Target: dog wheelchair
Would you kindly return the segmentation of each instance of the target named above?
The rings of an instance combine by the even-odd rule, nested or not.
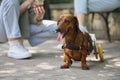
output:
[[[94,54],[96,59],[101,59],[100,60],[102,63],[104,61],[104,57],[103,53],[104,53],[102,48],[102,44],[100,43],[98,43],[97,45],[96,40],[95,34],[90,34],[90,35],[92,39],[93,50],[93,54]],[[100,58],[98,58],[98,57],[99,57]]]
[[[104,53],[102,48],[102,44],[100,43],[98,43],[97,45],[96,40],[95,34],[90,34],[92,33],[89,34],[92,40],[92,48],[93,46],[92,52],[95,56],[96,59],[99,59],[100,62],[104,62],[104,57],[103,53]],[[66,60],[66,56],[64,54],[63,57],[64,63]]]

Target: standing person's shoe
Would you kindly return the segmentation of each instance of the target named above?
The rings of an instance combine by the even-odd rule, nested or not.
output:
[[[24,59],[32,57],[32,54],[28,52],[28,50],[24,48],[24,47],[19,40],[14,40],[16,41],[9,41],[9,45],[10,45],[8,53],[8,57],[14,58],[17,59]]]

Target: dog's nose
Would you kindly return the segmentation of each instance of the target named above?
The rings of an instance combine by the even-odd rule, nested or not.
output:
[[[56,33],[61,31],[60,30],[59,27],[57,30],[56,28]]]

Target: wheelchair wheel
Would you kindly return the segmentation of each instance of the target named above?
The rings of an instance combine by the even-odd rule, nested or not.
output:
[[[98,54],[101,62],[105,61],[104,60],[104,58],[102,46],[99,42],[98,47]]]

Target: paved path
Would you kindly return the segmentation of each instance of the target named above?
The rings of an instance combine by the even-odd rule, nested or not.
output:
[[[104,52],[105,61],[102,63],[95,59],[95,57],[92,53],[87,59],[88,65],[90,66],[90,70],[81,70],[80,66],[80,62],[73,62],[73,65],[68,69],[61,69],[59,68],[62,63],[63,63],[62,56],[62,50],[56,48],[56,47],[58,43],[55,39],[47,41],[46,42],[35,47],[30,47],[28,43],[26,41],[25,43],[27,48],[33,53],[33,57],[31,59],[23,60],[18,60],[12,59],[7,57],[8,44],[0,44],[0,80],[120,80],[120,42],[117,42],[109,43],[105,41],[102,41],[98,40],[99,43],[102,43]]]

